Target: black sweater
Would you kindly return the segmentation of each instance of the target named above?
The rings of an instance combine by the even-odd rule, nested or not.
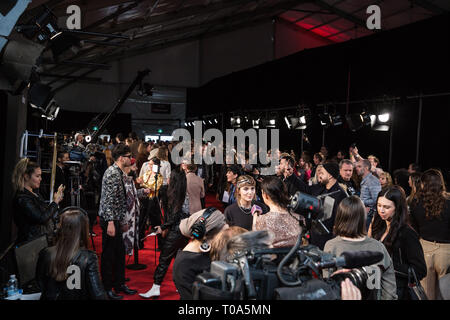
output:
[[[229,206],[225,209],[224,213],[227,223],[231,226],[238,226],[251,231],[253,222],[253,217],[250,211],[248,214],[243,212],[239,207],[237,202]],[[260,206],[262,210],[263,215],[271,210],[263,203],[255,200],[254,204]]]
[[[450,200],[447,200],[445,204],[444,209],[439,218],[426,219],[426,212],[421,203],[412,206],[410,218],[412,227],[416,230],[420,237],[427,241],[443,243],[450,243]]]
[[[196,276],[200,274],[204,271],[209,271],[211,263],[211,261],[208,253],[199,253],[188,251],[179,251],[175,259],[173,266],[173,280],[176,287],[180,295],[181,300],[193,300],[192,290],[192,286],[195,280]]]

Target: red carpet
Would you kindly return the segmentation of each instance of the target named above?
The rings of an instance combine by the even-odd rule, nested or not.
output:
[[[143,270],[130,270],[126,268],[126,278],[130,278],[130,281],[126,283],[131,289],[135,289],[140,293],[144,293],[148,291],[153,284],[153,274],[159,260],[159,252],[155,252],[155,237],[153,236],[145,239],[145,248],[139,251],[139,263],[147,265],[147,268]],[[172,280],[172,272],[173,260],[160,288],[160,294],[159,300],[179,300],[179,295],[176,291],[176,288]],[[94,227],[94,231],[97,235],[94,239],[95,248],[99,258],[99,265],[100,263],[101,252],[102,244],[101,229],[97,223]],[[223,211],[222,204],[216,200],[214,195],[207,194],[206,199],[206,206],[213,206]],[[124,300],[147,300],[140,297],[138,293],[133,296],[124,295]],[[126,265],[134,263],[134,256],[130,256],[126,255]]]

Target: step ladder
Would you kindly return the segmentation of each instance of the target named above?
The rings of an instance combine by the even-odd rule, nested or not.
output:
[[[42,128],[39,133],[33,133],[25,130],[21,137],[20,152],[20,158],[28,158],[36,162],[41,167],[42,175],[47,177],[50,176],[50,179],[41,179],[44,181],[50,181],[50,183],[43,183],[44,188],[48,186],[49,194],[49,202],[53,201],[54,186],[56,173],[57,149],[57,133],[51,134],[44,134]],[[47,140],[52,139],[53,141],[53,146],[51,152],[45,152],[41,146],[42,145],[41,140],[43,139]]]

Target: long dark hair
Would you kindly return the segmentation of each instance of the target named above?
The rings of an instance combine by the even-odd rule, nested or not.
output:
[[[275,204],[284,209],[288,210],[288,205],[290,201],[288,195],[287,187],[283,181],[277,177],[271,176],[266,176],[261,183],[261,187],[264,192]]]
[[[173,213],[180,211],[185,200],[187,188],[187,182],[185,172],[181,168],[177,168],[172,171],[170,177],[168,188],[168,197],[169,211]]]
[[[89,224],[88,217],[78,210],[70,210],[61,215],[60,225],[57,239],[55,252],[51,259],[50,272],[51,277],[57,281],[64,281],[67,277],[67,270],[72,260],[79,250],[81,248],[89,248]]]
[[[417,194],[417,200],[419,200],[423,206],[425,210],[427,219],[438,218],[444,210],[445,202],[449,199],[448,195],[446,191],[445,183],[441,171],[437,169],[429,169],[422,174],[421,178],[421,182],[423,186]]]
[[[401,228],[408,224],[408,210],[406,200],[406,196],[404,191],[402,187],[395,185],[390,187],[385,191],[380,192],[377,199],[377,204],[380,197],[384,197],[389,200],[393,202],[395,206],[395,212],[390,223],[390,229],[388,233],[383,242],[387,250],[391,253],[392,246],[396,239]],[[386,231],[387,226],[386,222],[382,220],[377,211],[373,218],[372,227],[372,237],[377,240],[380,240]]]

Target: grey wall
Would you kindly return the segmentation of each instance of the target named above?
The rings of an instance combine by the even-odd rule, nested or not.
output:
[[[296,30],[281,23],[269,20],[264,23],[231,32],[194,40],[190,42],[151,52],[131,57],[112,63],[112,68],[107,71],[99,71],[88,76],[93,77],[102,77],[102,83],[80,81],[57,93],[56,97],[63,109],[90,112],[107,112],[111,110],[135,77],[138,71],[148,68],[152,71],[145,81],[155,85],[154,96],[147,98],[139,97],[134,92],[119,112],[132,113],[133,129],[138,132],[153,131],[166,125],[163,129],[168,131],[178,126],[178,121],[172,122],[157,119],[185,119],[185,89],[189,87],[198,87],[218,77],[244,69],[249,68],[304,49],[324,45],[330,43],[309,32]],[[162,102],[173,103],[171,115],[156,115],[151,113],[149,102]],[[143,121],[138,119],[155,119]]]

